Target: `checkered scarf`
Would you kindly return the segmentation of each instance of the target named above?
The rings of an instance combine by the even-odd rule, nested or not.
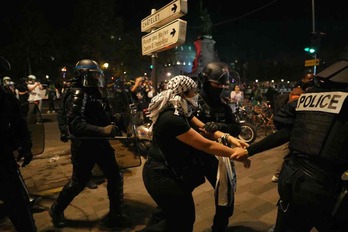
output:
[[[165,109],[170,106],[174,106],[175,111],[174,114],[177,115],[183,115],[188,118],[193,112],[192,108],[186,103],[188,102],[179,95],[193,88],[197,88],[197,84],[189,77],[183,75],[179,75],[174,77],[168,82],[168,89],[161,92],[152,98],[148,108],[149,113],[150,112],[149,116],[153,123],[150,129],[150,131],[157,120],[160,113]],[[197,106],[191,100],[190,102],[193,106]]]

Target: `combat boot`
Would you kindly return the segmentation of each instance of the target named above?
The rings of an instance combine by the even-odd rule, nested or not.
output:
[[[109,212],[101,221],[101,223],[103,227],[112,228],[125,228],[133,226],[131,220],[121,213],[111,213]]]
[[[66,220],[64,216],[64,212],[57,212],[56,207],[56,203],[53,203],[49,210],[49,214],[52,220],[51,220],[54,226],[54,227],[58,228],[62,228],[66,226]]]

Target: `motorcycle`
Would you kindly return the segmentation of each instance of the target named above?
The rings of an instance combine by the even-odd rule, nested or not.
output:
[[[246,142],[250,144],[254,142],[256,140],[257,136],[257,132],[256,128],[253,124],[251,119],[249,117],[248,113],[244,107],[239,103],[230,102],[229,104],[232,110],[233,114],[234,114],[241,125],[241,132],[238,137]]]
[[[137,110],[134,104],[131,104],[132,112],[133,116],[137,119],[137,123],[135,125],[135,129],[138,139],[139,147],[141,156],[145,157],[146,159],[147,155],[147,152],[151,144],[152,138],[152,133],[150,130],[151,122],[148,116],[149,113],[146,108],[142,113],[138,111]]]

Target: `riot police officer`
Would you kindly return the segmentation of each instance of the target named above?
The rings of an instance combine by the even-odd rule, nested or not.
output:
[[[230,83],[230,77],[228,65],[222,62],[211,62],[204,66],[198,78],[199,82],[201,82],[201,87],[199,91],[198,100],[199,108],[196,113],[195,116],[205,123],[205,129],[210,132],[218,130],[236,137],[238,136],[241,130],[241,126],[237,120],[228,104],[221,98],[221,94],[224,87]],[[212,232],[221,232],[226,231],[229,221],[229,217],[232,216],[234,207],[234,198],[230,197],[235,193],[229,196],[229,203],[220,205],[216,195],[216,211],[212,227]],[[214,188],[216,186],[218,167],[218,161],[215,157],[208,154],[202,154],[202,159],[205,176]]]
[[[25,120],[22,114],[20,103],[14,94],[4,89],[6,86],[0,86],[0,103],[1,107],[0,126],[0,133],[2,137],[0,141],[0,184],[3,188],[0,192],[0,200],[3,202],[6,212],[17,231],[28,231],[33,232],[37,231],[27,190],[19,169],[17,162],[23,158],[25,158],[21,166],[23,167],[29,164],[34,156],[31,154],[32,143],[29,131]],[[6,64],[5,60],[1,60],[0,70],[4,68],[2,63]],[[16,161],[14,154],[14,150],[18,150],[18,156]],[[6,68],[9,69],[10,65]],[[4,59],[2,56],[0,59]]]
[[[287,109],[289,117],[295,113],[296,117],[291,132],[289,146],[291,153],[285,158],[283,167],[279,177],[278,186],[279,197],[277,218],[274,231],[309,231],[314,227],[319,231],[347,231],[348,225],[347,216],[348,212],[347,183],[348,158],[345,146],[348,142],[348,59],[345,57],[316,75],[316,84],[299,97],[295,110],[291,108]],[[285,108],[282,113],[286,113]]]
[[[68,127],[67,133],[72,137],[71,144],[71,157],[73,166],[73,170],[71,179],[64,187],[56,200],[50,208],[49,212],[54,226],[59,228],[67,225],[64,215],[64,211],[75,197],[83,190],[90,179],[92,169],[96,163],[103,172],[107,181],[107,192],[109,200],[109,212],[102,220],[103,226],[110,227],[126,227],[130,226],[130,221],[122,214],[123,192],[123,185],[122,176],[118,165],[115,158],[115,152],[107,138],[118,134],[118,128],[112,124],[111,118],[109,112],[108,102],[101,95],[100,88],[103,82],[103,76],[98,64],[93,60],[85,59],[77,62],[75,69],[75,78],[74,85],[70,88],[70,93],[64,101],[64,110]],[[105,136],[105,140],[100,138]]]

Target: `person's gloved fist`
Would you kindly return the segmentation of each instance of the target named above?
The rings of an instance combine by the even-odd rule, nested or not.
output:
[[[112,136],[110,137],[116,136],[120,134],[120,132],[119,128],[115,125],[109,125],[105,127],[103,127],[103,132],[104,136]]]
[[[213,133],[219,130],[220,130],[220,125],[218,123],[214,122],[208,122],[204,125],[204,129],[209,133]]]
[[[17,162],[18,162],[23,158],[24,158],[23,162],[21,166],[22,167],[24,167],[30,163],[33,157],[33,154],[30,152],[24,152],[20,150],[19,151],[18,153],[20,154],[17,156]]]
[[[123,117],[121,113],[115,113],[113,116],[115,120],[115,122],[117,122],[121,121],[122,117]]]

